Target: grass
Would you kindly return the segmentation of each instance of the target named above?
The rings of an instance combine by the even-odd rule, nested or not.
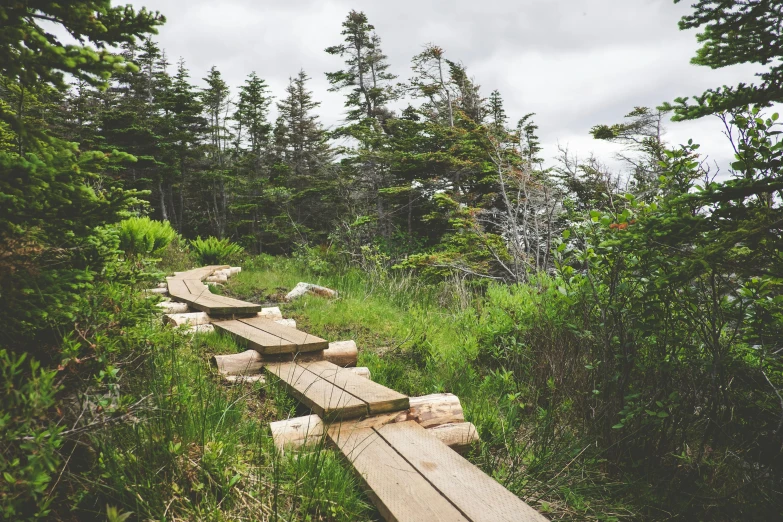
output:
[[[230,386],[223,383],[209,363],[211,355],[242,351],[230,338],[214,334],[187,337],[155,323],[147,326],[147,345],[132,367],[124,364],[123,393],[142,402],[134,420],[96,435],[89,470],[70,482],[83,484],[70,494],[77,520],[104,520],[110,508],[115,520],[127,513],[135,520],[379,520],[379,516],[338,454],[326,447],[280,453],[275,448],[267,425],[272,421],[308,413],[273,383]],[[509,371],[480,365],[486,347],[486,316],[481,296],[471,298],[459,281],[432,287],[406,276],[368,275],[352,269],[321,276],[308,270],[295,260],[260,256],[244,262],[243,269],[219,292],[252,301],[279,305],[284,315],[296,319],[299,328],[333,341],[354,339],[360,349],[359,364],[369,367],[375,381],[412,396],[451,391],[460,397],[467,418],[477,426],[483,442],[468,458],[534,507],[556,520],[614,520],[633,517],[620,499],[621,485],[609,481],[577,432],[569,432],[569,407],[530,410],[524,399],[532,392]],[[331,300],[309,295],[288,304],[280,299],[301,280],[338,289],[340,298]]]
[[[78,499],[78,520],[105,519],[106,506],[117,508],[119,513],[131,513],[136,520],[363,520],[376,518],[375,512],[362,496],[355,479],[332,450],[322,448],[306,453],[280,455],[275,448],[268,429],[268,422],[299,414],[295,402],[273,384],[251,384],[228,386],[221,382],[208,362],[210,356],[219,353],[234,353],[239,349],[230,339],[213,334],[200,335],[189,339],[169,329],[153,332],[157,343],[150,355],[124,383],[137,397],[144,398],[144,408],[136,413],[136,421],[103,434],[95,445],[100,449],[94,460],[100,472],[97,484],[86,484],[89,493]]]
[[[485,316],[499,310],[480,310],[484,303],[480,297],[466,298],[469,293],[457,279],[438,286],[426,285],[411,276],[370,275],[352,269],[324,274],[309,273],[296,259],[257,257],[231,280],[224,291],[236,297],[279,305],[284,316],[296,319],[298,328],[333,341],[353,339],[360,348],[358,365],[369,367],[375,381],[411,396],[442,392],[452,392],[460,397],[467,419],[477,426],[483,442],[468,458],[530,504],[554,519],[613,520],[633,517],[633,511],[626,507],[625,485],[610,481],[601,468],[600,459],[584,449],[590,444],[568,428],[573,413],[566,407],[532,411],[523,399],[532,392],[512,374],[502,369],[482,368],[479,362],[486,336]],[[281,302],[282,296],[301,280],[337,289],[340,297],[334,300],[305,296],[291,303]]]

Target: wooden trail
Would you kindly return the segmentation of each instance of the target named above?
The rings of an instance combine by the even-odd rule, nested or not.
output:
[[[176,274],[172,277],[167,277],[168,290],[171,297],[176,300],[187,304],[193,308],[211,315],[222,315],[251,314],[260,312],[262,306],[214,294],[209,291],[208,286],[201,282],[218,270],[229,268],[227,265],[222,266],[210,266]]]
[[[261,306],[211,294],[202,281],[224,267],[214,266],[177,274],[167,279],[169,292],[172,297],[210,315],[234,315],[232,319],[211,321],[220,333],[231,336],[250,351],[221,358],[232,360],[232,373],[243,369],[263,370],[272,378],[279,380],[290,395],[312,410],[315,415],[273,423],[271,427],[275,441],[297,447],[325,439],[338,449],[359,477],[373,503],[387,521],[408,521],[537,522],[548,520],[453,450],[476,440],[475,427],[464,420],[458,399],[449,394],[410,398],[325,359],[330,347],[326,340],[259,316]],[[215,364],[229,368],[228,361],[221,360]]]

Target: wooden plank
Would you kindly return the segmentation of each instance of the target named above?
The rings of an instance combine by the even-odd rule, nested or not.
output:
[[[263,354],[294,353],[298,347],[294,344],[245,324],[237,320],[230,320],[228,321],[218,321],[213,323],[216,328],[233,336],[238,343]]]
[[[217,270],[221,270],[227,268],[231,268],[227,265],[212,265],[198,268],[183,272],[175,272],[174,278],[181,279],[196,279],[202,281],[207,277]]]
[[[361,400],[294,363],[266,365],[265,370],[280,379],[286,387],[288,392],[318,415],[325,420],[357,418],[367,414],[367,405]]]
[[[197,297],[191,296],[187,298],[179,297],[176,298],[189,304],[191,308],[205,312],[210,315],[252,314],[257,312],[262,306],[240,301],[234,303],[230,303],[214,300],[210,297]]]
[[[368,410],[370,415],[405,410],[409,408],[409,397],[370,380],[362,378],[349,370],[340,367],[328,361],[317,361],[319,362],[298,363],[309,371],[323,378],[368,404]]]
[[[404,423],[386,424],[376,431],[386,442],[431,484],[473,522],[544,522],[548,520],[540,514],[479,469],[451,449],[415,422],[409,421]]]
[[[199,280],[195,279],[184,279],[183,282],[187,288],[188,292],[192,295],[197,296],[201,296],[207,294],[211,294],[207,286]]]
[[[430,521],[457,522],[468,520],[385,441],[371,428],[351,429],[348,423],[343,423],[328,430],[328,437],[340,450],[346,459],[350,462],[366,489],[368,495],[386,521],[391,521],[432,522]]]
[[[327,349],[329,345],[328,341],[302,331],[283,325],[274,322],[265,318],[256,316],[257,317],[246,318],[240,319],[241,322],[268,333],[277,336],[298,346],[298,351],[303,352],[309,352]]]
[[[177,298],[182,298],[182,296],[188,297],[190,293],[184,281],[179,279],[171,278],[167,278],[167,283],[169,292],[172,297]]]

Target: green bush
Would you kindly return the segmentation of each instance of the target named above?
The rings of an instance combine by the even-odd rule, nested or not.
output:
[[[218,239],[214,237],[209,237],[205,239],[198,238],[190,242],[192,248],[197,261],[201,265],[209,265],[224,264],[234,259],[243,253],[243,248],[227,239]]]
[[[30,520],[44,517],[50,513],[51,498],[47,494],[52,478],[60,464],[59,449],[62,443],[60,433],[64,428],[49,423],[50,411],[56,403],[55,398],[58,388],[55,379],[57,372],[43,369],[38,361],[32,359],[28,360],[27,354],[17,355],[0,349],[0,424],[0,513],[4,520]]]
[[[168,222],[155,221],[147,217],[133,217],[123,221],[118,225],[119,231],[120,247],[128,257],[152,256],[160,253],[178,236]]]

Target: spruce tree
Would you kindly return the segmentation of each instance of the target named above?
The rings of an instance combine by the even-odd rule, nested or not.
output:
[[[3,28],[0,32],[0,65],[2,74],[9,82],[16,83],[24,88],[42,83],[50,85],[61,91],[67,90],[66,74],[95,86],[105,86],[111,75],[124,70],[132,70],[136,67],[122,56],[113,52],[112,47],[131,43],[140,36],[156,32],[156,27],[165,22],[165,18],[156,12],[149,12],[143,8],[137,11],[129,6],[111,6],[110,0],[90,0],[76,3],[43,0],[34,2],[7,2],[0,6],[0,22]],[[0,118],[12,126],[21,136],[25,132],[16,116],[17,112],[0,109]],[[80,43],[64,44],[56,31],[49,30],[43,21],[66,31]]]
[[[295,241],[316,241],[324,239],[329,231],[328,223],[332,223],[341,205],[336,193],[336,181],[331,163],[333,154],[328,143],[328,134],[320,123],[315,111],[321,103],[314,100],[312,93],[307,87],[308,77],[303,70],[295,77],[290,79],[284,96],[277,104],[279,115],[275,131],[277,162],[278,184],[286,189],[290,196],[284,208],[285,214],[278,220],[279,226],[293,229],[290,234]]]
[[[204,108],[196,88],[191,84],[188,70],[185,66],[184,60],[180,60],[170,88],[164,94],[163,104],[167,126],[167,163],[172,170],[171,186],[168,193],[169,205],[172,210],[170,217],[175,228],[181,232],[192,232],[190,225],[193,215],[198,212],[189,206],[191,192],[199,193],[193,190],[195,182],[191,183],[192,179],[199,168],[203,152],[203,144],[208,130],[207,121],[203,116]]]
[[[341,35],[345,36],[344,43],[326,48],[326,53],[345,58],[346,69],[325,74],[332,86],[329,90],[337,92],[348,89],[345,105],[348,109],[346,121],[355,122],[368,118],[384,119],[387,114],[385,106],[396,97],[391,81],[397,77],[388,72],[389,65],[380,47],[380,39],[364,13],[351,10],[343,24]]]
[[[208,124],[208,139],[207,155],[208,163],[207,168],[203,174],[207,183],[203,209],[206,213],[208,219],[207,224],[212,227],[213,234],[220,238],[226,237],[228,224],[229,200],[229,193],[226,187],[230,181],[230,167],[229,146],[232,137],[228,125],[228,116],[230,108],[229,88],[217,68],[213,66],[204,80],[208,86],[200,93]]]
[[[234,125],[234,139],[233,164],[236,174],[232,184],[232,191],[237,198],[231,207],[234,220],[233,225],[257,253],[262,251],[264,231],[268,228],[264,212],[270,210],[262,195],[264,190],[269,187],[269,162],[271,133],[272,127],[268,120],[269,107],[272,101],[266,83],[254,72],[249,75],[244,84],[240,87],[236,110],[233,115]]]
[[[702,94],[693,97],[695,104],[689,103],[688,98],[678,98],[675,102],[675,120],[695,119],[707,115],[729,111],[749,105],[766,106],[783,101],[783,1],[779,0],[698,0],[693,6],[693,13],[682,18],[679,24],[681,30],[700,29],[697,39],[701,45],[691,63],[716,69],[739,64],[759,64],[767,69],[755,75],[761,80],[758,84],[739,83],[735,86],[726,86],[708,90]],[[674,0],[676,4],[682,0]]]
[[[424,97],[427,101],[420,110],[428,115],[431,120],[447,123],[450,127],[454,127],[454,120],[453,91],[455,87],[448,73],[448,60],[444,58],[445,50],[433,44],[428,44],[423,52],[414,57],[412,67],[415,74],[410,83],[415,97]]]
[[[326,75],[331,85],[330,91],[346,91],[346,124],[335,131],[335,135],[353,138],[360,145],[354,150],[344,149],[346,158],[343,163],[348,176],[355,178],[357,190],[353,190],[352,196],[363,210],[369,214],[369,207],[374,204],[378,230],[387,240],[391,234],[391,226],[387,214],[383,191],[394,184],[384,150],[388,145],[386,133],[392,114],[386,104],[397,97],[391,81],[396,77],[388,72],[389,66],[380,46],[380,40],[364,13],[351,10],[343,24],[344,43],[325,49],[328,54],[344,57],[346,68]]]

